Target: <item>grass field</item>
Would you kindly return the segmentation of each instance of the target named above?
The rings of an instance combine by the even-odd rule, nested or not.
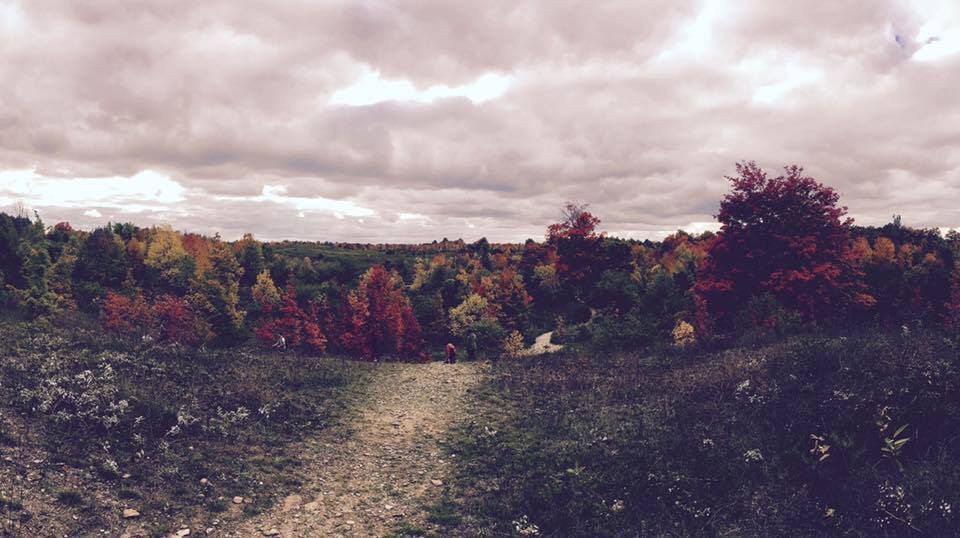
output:
[[[446,534],[577,536],[853,536],[954,535],[959,531],[955,511],[960,502],[960,369],[955,342],[933,334],[869,333],[845,337],[799,336],[777,344],[711,353],[667,350],[647,356],[591,354],[583,351],[498,364],[491,382],[481,389],[476,417],[453,431],[447,445],[461,463],[456,496],[433,505],[434,520],[447,524]]]

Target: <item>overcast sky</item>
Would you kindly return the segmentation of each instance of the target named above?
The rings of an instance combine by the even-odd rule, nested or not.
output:
[[[780,2],[765,0],[490,1],[124,0],[0,0],[0,209],[21,202],[52,224],[64,220],[84,229],[109,221],[157,224],[233,238],[248,230],[261,238],[393,242],[455,238],[512,241],[541,237],[565,200],[589,203],[610,234],[657,239],[680,227],[696,232],[709,227],[736,160],[753,159],[772,170],[794,162],[837,190],[859,224],[884,224],[896,212],[911,226],[960,227],[960,1],[823,0]]]

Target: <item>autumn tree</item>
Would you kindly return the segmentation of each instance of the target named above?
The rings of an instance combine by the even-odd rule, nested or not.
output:
[[[212,267],[210,256],[211,241],[207,238],[201,235],[194,233],[185,233],[181,239],[182,245],[185,251],[193,260],[196,274],[201,275],[213,268]]]
[[[412,311],[411,303],[404,293],[402,279],[395,271],[389,272],[381,264],[370,268],[361,278],[358,288],[349,292],[341,342],[345,349],[368,360],[390,355],[406,359],[416,358],[422,348],[421,329]]]
[[[246,313],[240,306],[239,283],[243,271],[229,246],[221,241],[214,241],[210,247],[209,258],[211,268],[192,282],[191,298],[194,306],[210,324],[220,341],[225,342],[232,341],[240,338]]]
[[[156,299],[151,306],[151,318],[156,325],[158,337],[163,341],[178,343],[191,346],[197,346],[205,343],[213,337],[213,332],[208,322],[200,316],[197,313],[186,299],[167,294]]]
[[[154,229],[147,245],[144,262],[145,266],[155,272],[160,283],[169,289],[181,291],[186,289],[190,278],[195,274],[195,264],[183,247],[181,235],[169,226],[163,226]]]
[[[562,281],[568,283],[578,296],[593,282],[598,274],[598,260],[600,256],[603,236],[595,231],[601,220],[588,212],[586,205],[567,203],[563,210],[561,222],[549,225],[546,240],[547,245],[557,252],[556,272]]]
[[[302,309],[298,303],[293,279],[289,278],[283,294],[275,302],[270,293],[258,293],[262,315],[255,333],[258,339],[265,345],[272,345],[282,334],[288,347],[301,347],[314,354],[323,354],[326,350],[328,341],[321,326],[319,306],[313,301],[309,302],[306,309]],[[258,283],[264,280],[258,277]]]
[[[65,250],[75,248],[82,242],[78,239],[80,234],[73,229],[69,222],[61,221],[54,225],[54,227],[47,232],[48,248],[52,261],[56,263]]]
[[[126,241],[125,249],[128,266],[128,274],[137,278],[142,279],[146,268],[145,262],[146,252],[146,243],[138,238],[134,237]]]
[[[102,310],[102,321],[104,329],[112,333],[127,336],[148,334],[153,326],[153,311],[141,292],[130,296],[110,291],[108,291],[104,300]]]
[[[499,321],[497,308],[481,295],[477,294],[471,294],[462,303],[450,309],[449,314],[449,325],[452,334],[459,339],[466,340],[470,334],[475,335],[480,351],[491,351],[498,353],[506,333]]]
[[[322,354],[326,351],[328,340],[321,325],[320,314],[320,307],[316,301],[310,301],[305,310],[301,310],[302,322],[302,330],[303,334],[302,338],[303,344],[307,350],[315,354]]]
[[[268,271],[264,269],[257,275],[255,284],[252,289],[252,294],[254,301],[261,305],[276,305],[280,300],[280,293]]]
[[[514,269],[505,267],[494,273],[477,278],[473,286],[473,291],[487,300],[490,310],[502,326],[508,330],[525,330],[529,320],[529,312],[533,299],[527,291],[522,276]]]
[[[74,311],[78,308],[74,292],[74,280],[73,278],[74,268],[77,258],[72,248],[68,246],[62,248],[55,262],[51,266],[47,278],[50,291],[56,295],[56,309],[62,311]]]
[[[240,283],[245,286],[252,286],[259,274],[263,271],[266,266],[263,250],[260,242],[255,239],[252,234],[247,233],[243,235],[242,239],[238,241],[234,244],[234,250],[239,264],[244,270],[244,275]]]
[[[788,166],[782,176],[770,177],[754,162],[737,163],[737,177],[729,177],[733,190],[723,198],[717,218],[722,225],[699,272],[695,287],[702,325],[714,324],[717,330],[729,329],[736,313],[754,296],[769,293],[786,308],[794,310],[808,319],[822,317],[854,301],[867,302],[869,298],[859,293],[855,281],[856,273],[850,262],[850,227],[853,219],[845,218],[846,208],[838,205],[839,197],[834,190],[803,174],[803,168]]]

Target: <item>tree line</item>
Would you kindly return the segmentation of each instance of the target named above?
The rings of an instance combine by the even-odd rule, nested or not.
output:
[[[98,318],[106,330],[120,336],[158,339],[192,346],[237,344],[253,338],[267,346],[283,334],[290,345],[312,354],[337,353],[368,359],[423,360],[436,343],[473,337],[489,355],[510,354],[539,331],[553,329],[562,341],[589,341],[598,347],[630,349],[667,343],[709,342],[746,334],[778,334],[811,324],[858,323],[956,325],[960,320],[960,274],[956,265],[960,233],[905,227],[898,217],[883,227],[856,227],[835,191],[792,165],[774,177],[752,162],[739,163],[718,211],[719,232],[693,235],[680,231],[659,242],[612,238],[599,231],[600,220],[583,205],[568,204],[542,240],[513,245],[445,240],[422,245],[377,245],[259,241],[249,234],[237,241],[174,230],[168,226],[140,227],[131,223],[111,223],[90,231],[76,230],[64,221],[48,228],[38,216],[0,214],[0,304],[25,316],[54,316],[82,312]]]

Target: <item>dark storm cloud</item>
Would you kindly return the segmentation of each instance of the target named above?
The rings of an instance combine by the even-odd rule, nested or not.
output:
[[[657,238],[678,228],[706,229],[737,159],[755,159],[771,170],[794,162],[838,189],[858,222],[880,224],[896,212],[916,226],[960,227],[960,211],[954,208],[960,181],[960,104],[954,96],[960,81],[960,10],[946,1],[806,2],[801,6],[763,1],[537,1],[444,2],[256,0],[249,2],[0,0],[0,206],[23,201],[49,219],[89,226],[106,220],[169,221],[178,227],[235,237],[247,230],[264,237],[370,241],[429,240],[443,236],[515,241],[540,236],[566,200],[587,201],[612,233]],[[481,83],[492,74],[504,81],[505,91],[484,89]],[[331,102],[359,91],[364,107]]]

